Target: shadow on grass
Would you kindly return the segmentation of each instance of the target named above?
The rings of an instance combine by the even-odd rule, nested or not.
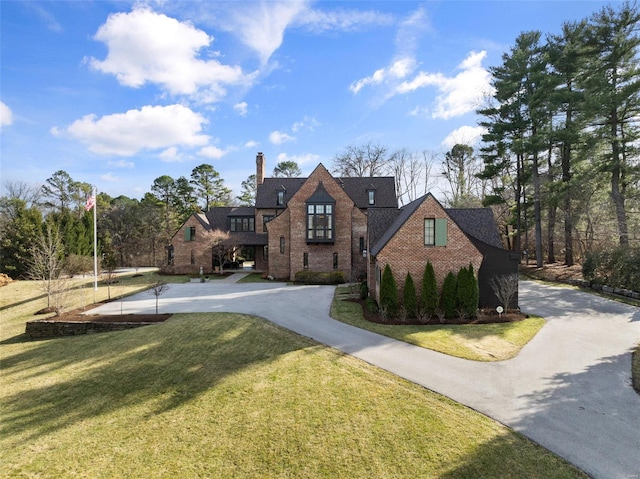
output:
[[[536,460],[542,456],[542,446],[532,445],[526,448],[519,447],[520,441],[517,434],[505,434],[483,443],[461,459],[460,463],[445,474],[438,476],[442,479],[466,479],[489,478],[514,479],[529,478],[554,479],[587,478],[588,476],[575,467],[567,467],[565,461],[559,457],[548,455],[545,461]],[[518,451],[517,455],[514,451]]]
[[[0,410],[2,414],[2,434],[10,438],[15,446],[23,445],[44,434],[71,426],[88,418],[148,403],[149,414],[159,414],[192,400],[224,379],[256,364],[275,360],[281,355],[310,346],[311,342],[257,318],[245,315],[209,314],[205,315],[183,315],[160,325],[121,332],[25,343],[23,350],[0,361],[5,391]]]

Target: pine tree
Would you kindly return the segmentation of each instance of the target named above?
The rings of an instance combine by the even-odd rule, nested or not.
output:
[[[380,289],[380,305],[389,317],[396,317],[398,306],[398,292],[397,285],[390,267],[387,263],[383,271]]]
[[[417,301],[415,285],[411,275],[408,271],[407,274],[403,291],[403,304],[408,318],[415,318],[417,315]]]
[[[435,273],[431,262],[427,262],[423,275],[421,297],[421,306],[429,318],[434,316],[438,307],[438,294]]]

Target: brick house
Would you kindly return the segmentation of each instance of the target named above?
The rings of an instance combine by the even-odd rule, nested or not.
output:
[[[495,306],[498,302],[488,284],[493,275],[517,272],[518,256],[503,250],[491,209],[445,209],[430,193],[399,209],[393,177],[336,178],[321,164],[306,178],[265,178],[265,157],[259,152],[256,159],[257,190],[255,207],[215,207],[205,213],[193,214],[174,236],[168,251],[168,269],[177,273],[211,272],[214,267],[210,234],[218,229],[229,234],[228,244],[245,257],[254,260],[255,269],[275,278],[293,280],[297,272],[305,270],[324,272],[341,271],[348,282],[367,278],[371,294],[378,300],[381,271],[387,263],[391,266],[398,285],[402,287],[406,273],[410,271],[418,287],[427,261],[433,262],[439,286],[447,273],[472,264],[480,282],[480,306]]]

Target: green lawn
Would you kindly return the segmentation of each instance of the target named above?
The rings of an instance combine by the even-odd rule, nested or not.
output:
[[[343,300],[348,298],[349,287],[338,287],[330,313],[333,318],[351,325],[403,341],[450,355],[466,359],[482,361],[497,361],[512,358],[534,337],[544,324],[544,319],[539,317],[531,317],[521,321],[509,323],[454,325],[389,325],[373,323],[364,319],[361,306],[356,303]]]
[[[221,313],[175,315],[165,323],[127,331],[26,342],[23,325],[43,303],[30,283],[16,283],[0,289],[0,460],[3,477],[88,477],[115,478],[130,477],[353,478],[430,477],[455,478],[501,477],[554,478],[587,477],[557,457],[505,427],[465,407],[376,368],[252,316]]]

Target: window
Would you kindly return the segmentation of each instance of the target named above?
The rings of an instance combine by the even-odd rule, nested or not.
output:
[[[280,238],[280,253],[283,254],[285,253],[285,238],[286,237],[282,236]]]
[[[266,244],[263,248],[263,258],[266,262],[268,260],[269,254],[269,246],[267,245]]]
[[[428,246],[447,246],[447,220],[439,218],[440,219],[426,218],[424,225],[424,244]]]
[[[360,237],[359,240],[359,253],[362,255],[365,249],[365,244],[364,237]]]
[[[196,227],[187,227],[185,230],[185,241],[195,241],[196,229]]]
[[[191,254],[190,261],[191,264],[195,264],[195,255],[193,250],[191,250]]]
[[[255,219],[252,217],[230,217],[230,231],[235,232],[253,232],[255,229]]]
[[[435,245],[435,219],[431,218],[425,219],[424,232],[424,245]]]
[[[370,205],[374,205],[375,203],[375,190],[367,190],[368,198],[368,204]]]
[[[284,205],[284,202],[285,190],[283,189],[277,191],[277,205],[280,206]]]
[[[273,215],[263,215],[263,232],[267,233],[267,228],[266,224],[270,221],[276,217]]]
[[[308,253],[303,253],[303,269],[307,270],[309,267],[309,258]]]
[[[334,242],[333,227],[333,204],[307,204],[307,241],[316,242]]]
[[[338,258],[339,260],[338,254],[339,253],[335,252],[333,254],[333,269],[336,270],[338,269],[338,262],[339,264]]]

